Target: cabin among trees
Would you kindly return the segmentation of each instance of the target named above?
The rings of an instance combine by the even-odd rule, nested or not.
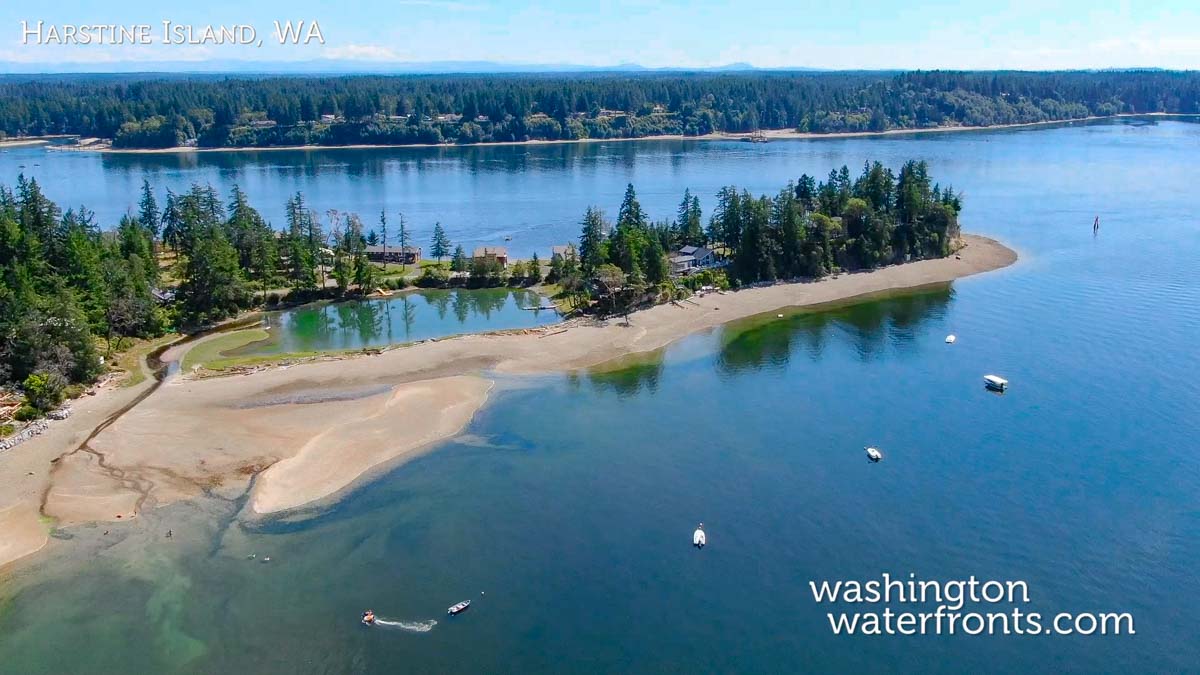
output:
[[[473,262],[491,265],[495,264],[501,269],[507,268],[508,264],[508,256],[507,249],[503,247],[484,246],[475,248],[473,252]]]
[[[385,247],[380,245],[366,245],[365,252],[368,260],[372,262],[400,264],[405,265],[418,264],[422,257],[422,251],[421,247],[409,246],[402,247],[398,246]]]
[[[557,258],[560,262],[564,262],[569,259],[573,261],[577,262],[578,255],[576,246],[572,244],[566,244],[564,245],[556,245],[551,247],[551,255],[550,259],[552,263]]]

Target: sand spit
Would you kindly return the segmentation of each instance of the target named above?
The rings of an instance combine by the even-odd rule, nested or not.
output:
[[[491,387],[485,372],[532,374],[587,368],[627,355],[652,351],[697,331],[783,308],[818,305],[867,295],[946,282],[1013,264],[1018,255],[993,239],[967,235],[965,248],[958,255],[805,283],[788,283],[707,295],[679,305],[662,305],[632,314],[629,320],[585,321],[515,334],[472,335],[415,344],[376,355],[272,368],[249,375],[198,379],[174,378],[98,434],[83,450],[76,450],[95,426],[137,394],[141,386],[90,398],[85,409],[36,438],[0,456],[0,566],[37,550],[45,543],[49,527],[39,519],[39,511],[65,524],[134,518],[140,509],[214,492],[228,494],[245,489],[257,474],[250,507],[258,513],[275,513],[336,496],[373,468],[403,461],[460,432],[486,400]]]

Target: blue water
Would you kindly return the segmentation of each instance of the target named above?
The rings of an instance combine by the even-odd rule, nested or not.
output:
[[[1049,130],[772,144],[619,145],[628,162],[579,159],[542,174],[541,210],[577,210],[572,185],[637,179],[657,209],[684,183],[705,190],[724,181],[775,187],[785,177],[877,157],[894,165],[907,156],[929,159],[934,175],[965,192],[964,229],[997,237],[1022,254],[1013,267],[910,295],[833,310],[750,322],[691,337],[628,369],[508,380],[459,439],[372,482],[314,518],[250,525],[236,519],[237,504],[178,505],[147,516],[178,525],[172,547],[107,547],[84,564],[52,561],[18,579],[12,599],[0,605],[0,670],[8,672],[970,672],[1180,672],[1196,669],[1200,542],[1200,354],[1200,226],[1195,181],[1200,125],[1166,122],[1150,125],[1107,124]],[[883,572],[926,579],[1025,580],[1032,599],[1025,612],[1130,612],[1135,636],[833,636],[807,581],[876,578]],[[388,619],[440,621],[428,633],[361,629],[356,615],[367,606]],[[1013,382],[1003,396],[984,391],[980,377],[994,371]],[[467,597],[477,601],[469,613],[447,620],[444,608]],[[698,552],[688,544],[698,521],[709,531],[709,546]],[[868,443],[885,449],[885,462],[871,465],[861,451]],[[521,149],[551,163],[567,149]],[[496,210],[501,228],[515,228],[520,214]],[[245,559],[250,551],[274,557],[269,565]],[[102,539],[81,527],[78,540]],[[429,186],[446,177],[434,166]]]
[[[275,227],[284,227],[284,202],[300,190],[311,208],[324,215],[330,209],[360,214],[369,227],[382,209],[393,215],[403,211],[414,243],[428,248],[435,221],[442,223],[453,242],[469,250],[478,245],[505,245],[515,257],[549,256],[549,247],[578,239],[584,209],[596,204],[614,220],[627,183],[632,182],[652,219],[673,218],[685,188],[700,197],[707,218],[719,188],[732,183],[755,192],[773,194],[805,171],[820,178],[846,163],[855,173],[865,161],[880,160],[895,167],[914,156],[930,160],[935,176],[972,191],[968,215],[987,203],[980,192],[1009,189],[993,180],[1041,181],[1045,189],[1108,183],[1127,173],[1092,159],[1123,164],[1123,157],[1150,143],[1179,143],[1182,152],[1195,140],[1187,124],[1169,121],[1150,126],[1140,120],[1119,125],[1076,125],[1066,129],[775,142],[764,144],[683,140],[518,146],[137,154],[51,151],[39,146],[11,148],[0,154],[0,180],[11,185],[19,172],[38,179],[50,197],[62,205],[87,205],[104,226],[113,226],[130,209],[136,210],[143,179],[150,179],[162,204],[167,188],[179,193],[194,183],[211,183],[225,195],[237,183]],[[1107,196],[1098,191],[1079,195],[1055,192],[1059,198],[1085,197],[1077,206],[1088,219],[1105,210]],[[1167,169],[1157,164],[1138,168],[1145,175]],[[1097,134],[1105,137],[1103,145],[1084,142]],[[1060,176],[1055,168],[1071,167],[1072,176]]]

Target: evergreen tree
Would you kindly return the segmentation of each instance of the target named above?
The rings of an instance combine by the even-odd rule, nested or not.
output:
[[[144,178],[142,186],[142,194],[139,204],[139,212],[138,219],[141,225],[149,231],[152,243],[158,237],[161,217],[153,191],[149,183],[148,179]]]
[[[698,198],[692,195],[689,189],[685,189],[684,196],[678,208],[675,227],[677,235],[677,240],[680,245],[688,245],[699,246],[705,243],[702,221],[702,216]]]
[[[451,243],[440,223],[435,223],[431,243],[430,254],[440,263],[442,258],[450,254],[450,249]]]
[[[579,251],[579,262],[584,275],[589,276],[601,265],[605,262],[607,256],[604,247],[604,226],[603,217],[600,211],[594,207],[588,207],[582,222]]]
[[[469,263],[462,245],[457,245],[454,251],[451,263],[451,270],[455,272],[466,272],[469,268]]]
[[[537,253],[534,252],[527,266],[527,276],[531,284],[536,284],[542,282],[541,262]]]
[[[226,239],[220,227],[206,226],[195,233],[192,250],[187,257],[183,278],[178,291],[181,319],[188,325],[199,325],[221,320],[234,315],[242,308],[248,306],[250,297],[238,264],[237,252]]]

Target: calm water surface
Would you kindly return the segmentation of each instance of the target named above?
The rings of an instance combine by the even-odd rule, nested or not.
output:
[[[768,144],[621,144],[426,153],[261,155],[187,159],[66,156],[82,189],[137,182],[147,170],[185,183],[200,175],[243,181],[252,194],[315,187],[358,204],[380,199],[399,184],[428,202],[495,216],[479,233],[512,232],[537,245],[565,237],[587,202],[619,199],[619,185],[634,179],[655,215],[663,215],[686,184],[708,196],[722,182],[768,190],[799,174],[879,158],[893,165],[910,156],[928,159],[936,176],[966,193],[965,229],[998,237],[1022,253],[1017,266],[921,293],[820,313],[742,324],[691,337],[626,370],[509,380],[458,440],[369,484],[312,518],[249,525],[237,518],[240,502],[213,500],[148,512],[145,525],[74,529],[75,544],[97,550],[83,562],[50,558],[9,584],[0,612],[0,671],[19,673],[104,672],[940,672],[1182,672],[1200,665],[1197,561],[1200,557],[1200,354],[1200,200],[1195,185],[1200,126],[1168,121],[1150,126],[1099,125],[1051,130]],[[884,571],[905,576],[1025,580],[1036,612],[1131,612],[1138,634],[1118,637],[834,637],[808,589],[808,580],[874,578]],[[439,621],[429,632],[360,628],[356,616],[366,607],[398,622]],[[1013,383],[1003,397],[982,390],[980,376],[1000,372]],[[175,540],[113,539],[114,535],[175,527]],[[688,545],[698,520],[709,530],[709,546],[699,553]],[[477,601],[467,614],[447,621],[445,607],[467,597]],[[888,459],[871,466],[861,450],[879,444]]]
[[[554,310],[529,310],[525,307],[540,307],[545,300],[535,292],[515,289],[437,289],[402,293],[389,298],[312,305],[265,314],[264,323],[271,335],[270,339],[238,350],[238,355],[360,349],[475,332],[534,327],[556,322],[559,317]]]

